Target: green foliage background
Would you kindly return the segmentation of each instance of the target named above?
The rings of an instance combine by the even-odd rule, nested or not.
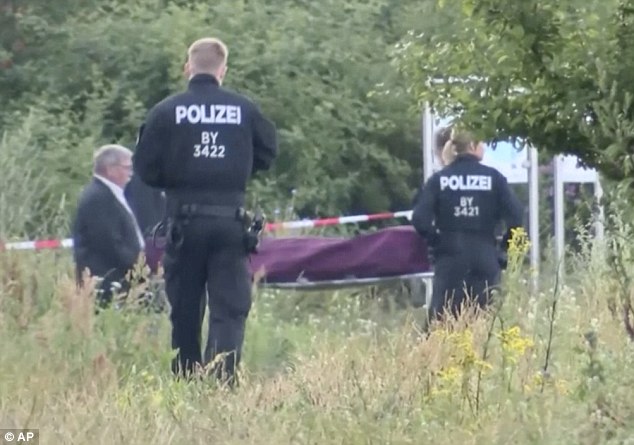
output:
[[[5,237],[67,231],[67,223],[50,227],[50,218],[67,222],[81,187],[90,175],[91,154],[98,145],[112,141],[132,147],[146,110],[166,95],[186,87],[181,70],[189,43],[200,36],[215,35],[225,40],[231,50],[226,86],[252,96],[277,125],[280,139],[280,156],[273,170],[253,180],[251,196],[267,209],[284,208],[292,198],[295,212],[308,217],[343,212],[366,212],[407,209],[420,178],[420,142],[419,115],[410,112],[414,103],[390,61],[390,49],[407,27],[409,13],[416,2],[352,1],[343,5],[336,1],[308,2],[296,1],[256,2],[227,0],[214,2],[139,0],[131,2],[117,1],[20,2],[3,0],[0,63],[0,132],[6,135],[0,148],[4,160],[0,173],[8,178],[8,166],[22,158],[16,188],[32,188],[29,175],[44,176],[32,199],[6,194],[7,206],[20,206],[32,224],[3,227]],[[379,82],[392,90],[390,95],[371,95]]]
[[[260,203],[270,215],[310,217],[408,209],[421,177],[420,102],[430,100],[440,116],[454,116],[487,139],[534,143],[548,161],[553,153],[570,152],[600,169],[607,181],[630,181],[634,134],[630,93],[633,88],[629,57],[632,2],[529,1],[519,5],[493,0],[448,2],[429,0],[276,1],[220,0],[212,3],[183,0],[70,0],[62,2],[39,0],[0,0],[0,202],[3,206],[0,239],[42,236],[66,236],[78,193],[90,175],[91,154],[99,144],[115,142],[132,147],[146,110],[165,96],[186,87],[182,72],[187,45],[200,36],[217,35],[229,43],[230,57],[226,85],[253,97],[276,123],[280,139],[280,155],[273,170],[252,180],[250,204]],[[429,79],[472,79],[466,83],[430,83]],[[548,213],[542,211],[545,234],[550,232]]]
[[[394,57],[411,90],[421,100],[429,101],[440,115],[457,117],[461,123],[474,130],[485,140],[509,140],[532,144],[547,155],[566,153],[577,155],[584,163],[598,168],[607,180],[631,183],[634,169],[634,109],[632,101],[633,77],[630,56],[633,50],[634,4],[632,0],[583,1],[579,0],[506,2],[498,0],[462,0],[450,2],[439,0],[435,14],[452,16],[451,25],[430,33],[423,23],[415,27],[399,44]]]

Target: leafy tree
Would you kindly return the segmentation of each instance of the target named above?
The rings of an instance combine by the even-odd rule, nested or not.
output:
[[[284,207],[292,200],[296,212],[305,216],[407,208],[420,177],[419,114],[410,112],[412,100],[388,57],[389,50],[400,37],[421,2],[385,0],[339,2],[327,0],[318,3],[295,0],[270,1],[220,0],[212,3],[159,0],[114,1],[106,0],[55,2],[31,0],[12,10],[11,23],[2,39],[6,55],[17,35],[26,42],[24,52],[11,54],[11,63],[0,69],[0,130],[11,133],[32,109],[64,121],[55,128],[67,134],[68,140],[40,138],[41,154],[32,159],[31,165],[61,179],[48,189],[52,197],[68,197],[65,206],[70,216],[74,205],[72,198],[91,174],[84,163],[97,144],[115,141],[131,147],[146,110],[165,96],[185,87],[182,69],[188,43],[211,32],[226,40],[230,50],[229,71],[225,85],[252,96],[275,122],[280,134],[280,158],[272,171],[255,179],[250,190],[266,208]],[[390,89],[390,94],[370,94],[378,83]],[[82,159],[69,175],[68,159]]]
[[[634,72],[632,65],[634,50],[634,2],[627,0],[584,1],[578,0],[526,0],[519,2],[496,0],[461,0],[457,2],[438,2],[438,10],[453,17],[451,25],[431,35],[415,28],[401,41],[395,52],[395,61],[419,101],[429,101],[440,115],[453,116],[488,140],[510,140],[517,143],[530,143],[547,154],[568,153],[576,155],[586,164],[597,168],[606,178],[630,183],[634,177],[634,132],[632,98],[634,87]]]

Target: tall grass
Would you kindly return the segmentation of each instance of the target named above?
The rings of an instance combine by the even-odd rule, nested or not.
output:
[[[520,261],[512,262],[506,276],[504,297],[485,315],[468,314],[451,325],[439,325],[423,333],[423,311],[410,308],[386,310],[387,306],[351,291],[305,294],[259,290],[249,319],[240,387],[233,391],[218,386],[211,380],[187,382],[174,380],[169,372],[169,325],[165,314],[145,313],[134,309],[110,310],[94,316],[90,291],[79,295],[71,278],[71,263],[66,253],[1,253],[0,283],[0,427],[40,428],[41,443],[212,444],[459,444],[626,444],[634,438],[633,347],[624,325],[626,290],[622,285],[622,276],[606,260],[610,243],[589,245],[573,260],[577,273],[558,285],[544,273],[540,293],[532,299],[528,293],[528,283]],[[630,257],[622,250],[609,254],[620,259],[627,273],[634,271]]]

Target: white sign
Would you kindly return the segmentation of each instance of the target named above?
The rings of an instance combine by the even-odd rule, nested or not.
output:
[[[497,169],[506,177],[509,183],[527,183],[529,163],[526,148],[518,151],[509,144],[499,143],[495,149],[487,147],[482,163]],[[598,179],[598,175],[596,169],[582,168],[578,166],[578,157],[571,155],[555,157],[559,160],[559,170],[563,178],[563,182],[570,183],[595,183]]]
[[[520,151],[516,150],[511,144],[498,143],[495,149],[487,146],[485,152],[482,164],[495,168],[506,177],[509,183],[528,183],[528,170],[529,164],[527,156],[527,151],[525,148]]]
[[[582,168],[577,166],[578,160],[577,156],[567,155],[559,157],[559,166],[562,176],[563,182],[576,183],[593,183],[598,180],[596,169]]]

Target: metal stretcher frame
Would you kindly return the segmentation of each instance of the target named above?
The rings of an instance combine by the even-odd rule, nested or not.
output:
[[[270,282],[262,281],[258,283],[258,287],[288,290],[325,290],[368,285],[385,282],[396,281],[421,280],[425,285],[425,298],[427,308],[431,301],[434,272],[423,272],[419,273],[383,277],[363,278],[357,278],[316,281],[300,280],[292,282]]]

